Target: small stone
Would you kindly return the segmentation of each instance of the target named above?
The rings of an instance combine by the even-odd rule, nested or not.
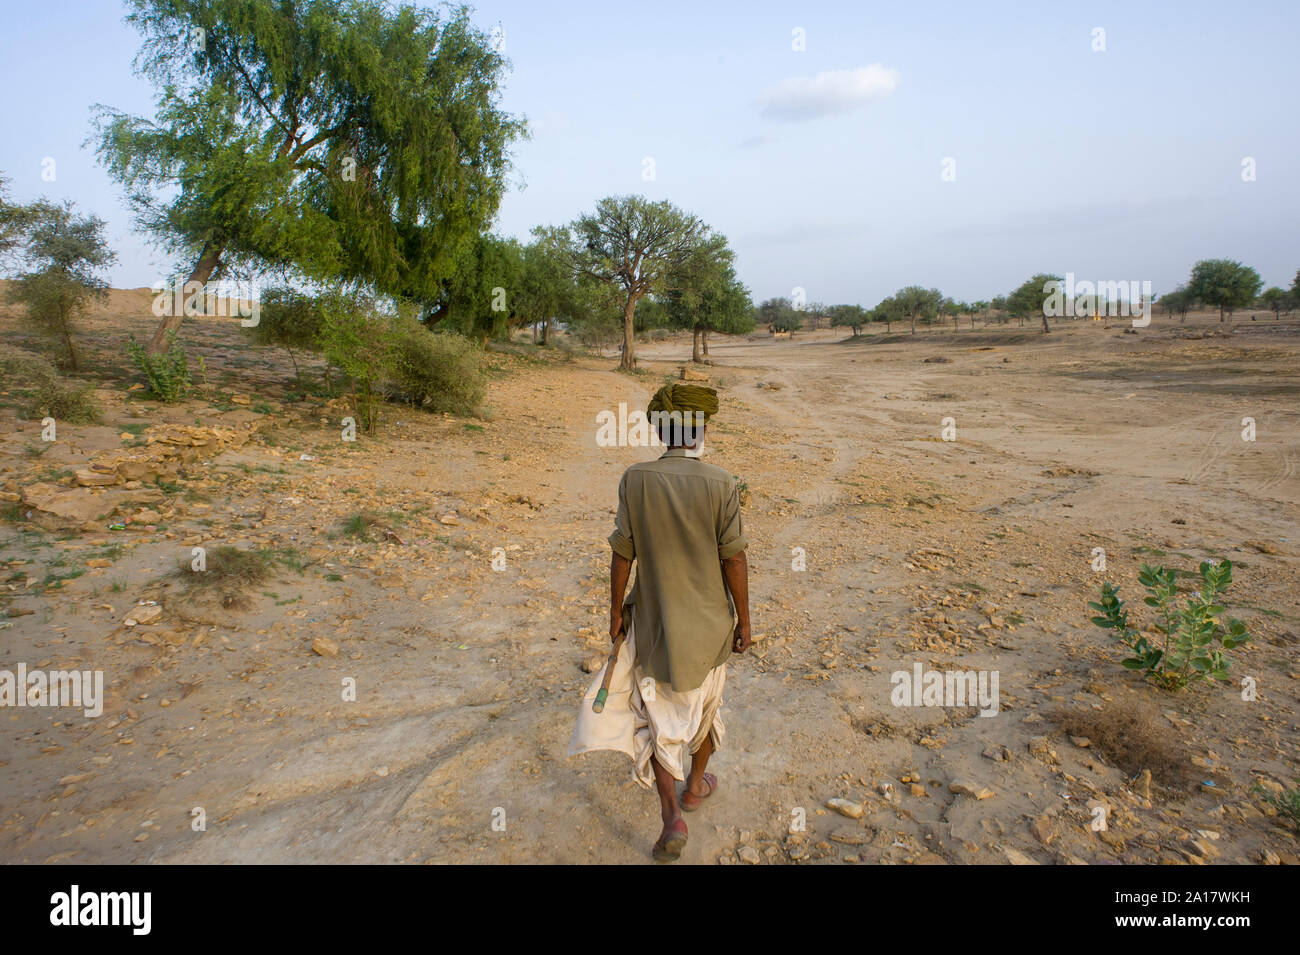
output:
[[[955,780],[949,784],[949,789],[952,793],[969,795],[977,800],[981,800],[993,797],[995,795],[994,791],[967,780]]]
[[[154,623],[160,619],[162,614],[162,607],[156,604],[139,604],[131,610],[123,625],[129,627],[140,625],[148,625]]]
[[[459,525],[459,520],[458,515],[454,512],[450,512],[443,515],[439,518],[440,523],[447,525]]]
[[[1043,845],[1050,845],[1059,835],[1059,829],[1054,820],[1046,816],[1041,816],[1031,824],[1031,831]]]
[[[1080,748],[1087,748],[1091,746],[1091,741],[1087,737],[1077,736],[1070,736],[1069,738],[1072,744]]]
[[[861,804],[840,798],[831,798],[826,803],[826,807],[834,810],[844,816],[856,819],[860,819],[864,813],[864,808]]]
[[[741,847],[737,851],[737,856],[740,862],[752,865],[757,865],[762,861],[759,853],[755,847],[746,845]]]
[[[1011,865],[1038,865],[1039,863],[1018,850],[1005,846],[1000,848]]]
[[[915,797],[923,797],[927,794],[924,786],[918,783],[912,783],[910,786],[911,795]]]
[[[118,483],[118,475],[114,472],[107,473],[95,470],[79,469],[75,471],[75,481],[82,486],[110,486]]]
[[[337,657],[340,648],[337,642],[327,637],[319,636],[312,641],[311,649],[318,655],[332,658]]]
[[[1147,799],[1151,799],[1151,789],[1152,777],[1149,769],[1143,769],[1132,785],[1132,789],[1135,794],[1142,798]]]

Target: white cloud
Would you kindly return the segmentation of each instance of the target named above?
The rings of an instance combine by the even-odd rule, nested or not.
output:
[[[854,109],[873,99],[889,95],[897,87],[899,76],[897,71],[878,63],[856,69],[824,71],[812,77],[791,77],[767,89],[759,99],[761,114],[768,118],[783,121],[802,121]]]

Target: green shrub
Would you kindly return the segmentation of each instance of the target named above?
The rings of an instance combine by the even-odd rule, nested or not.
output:
[[[175,332],[168,334],[169,348],[164,354],[151,355],[131,335],[126,347],[131,358],[148,382],[150,394],[167,403],[177,403],[188,396],[193,385],[184,350],[177,342]]]
[[[1218,563],[1202,562],[1200,566],[1201,588],[1181,605],[1177,604],[1176,570],[1143,564],[1138,578],[1149,593],[1143,602],[1158,609],[1161,618],[1152,625],[1162,637],[1153,642],[1137,630],[1130,628],[1125,602],[1120,599],[1118,589],[1108,582],[1102,585],[1100,603],[1090,602],[1089,606],[1100,613],[1090,620],[1097,626],[1114,631],[1114,637],[1130,649],[1134,655],[1121,661],[1125,668],[1144,671],[1147,678],[1166,689],[1178,689],[1204,679],[1214,680],[1227,678],[1228,664],[1223,652],[1244,644],[1249,638],[1243,623],[1229,617],[1227,629],[1218,621],[1225,608],[1216,602],[1231,584],[1232,562],[1225,560]]]
[[[485,392],[485,379],[481,366],[481,351],[469,340],[457,334],[432,332],[414,320],[402,319],[395,326],[396,346],[390,384],[413,405],[429,411],[462,415],[475,412]]]
[[[98,404],[92,396],[93,387],[90,383],[56,380],[43,383],[29,401],[28,412],[32,417],[42,418],[48,416],[60,421],[75,423],[91,423],[99,420],[100,412]]]
[[[26,393],[25,411],[30,417],[41,418],[48,416],[57,420],[75,423],[89,423],[99,419],[99,407],[91,395],[94,386],[88,383],[64,380],[52,364],[44,358],[14,347],[0,345],[0,377],[9,385]]]
[[[320,299],[286,288],[272,288],[262,294],[258,324],[245,330],[257,345],[284,347],[288,353],[294,368],[296,378],[301,382],[301,374],[297,361],[297,353],[321,351],[320,338],[324,323],[324,315]]]
[[[377,428],[379,407],[382,402],[382,385],[393,369],[395,349],[394,318],[381,313],[372,299],[363,293],[331,292],[317,297],[317,306],[323,315],[319,341],[329,363],[341,369],[348,378],[349,396],[359,429],[368,433]]]

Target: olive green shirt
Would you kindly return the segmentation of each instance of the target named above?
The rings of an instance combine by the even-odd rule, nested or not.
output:
[[[675,447],[656,460],[630,466],[621,480],[615,529],[608,539],[614,551],[637,564],[636,580],[624,604],[624,620],[634,625],[638,666],[657,681],[670,684],[675,692],[698,688],[712,669],[728,660],[736,620],[730,596],[726,589],[720,562],[744,550],[748,544],[743,530],[736,481],[731,474]]]

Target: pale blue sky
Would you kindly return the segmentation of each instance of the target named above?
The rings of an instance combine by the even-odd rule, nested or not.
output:
[[[1194,259],[1230,256],[1258,268],[1267,284],[1288,286],[1300,265],[1300,132],[1295,121],[1300,75],[1298,4],[1283,2],[1072,3],[676,2],[636,3],[511,1],[477,3],[475,19],[483,28],[502,27],[511,69],[503,106],[530,119],[534,137],[515,149],[514,187],[501,208],[497,230],[525,238],[532,225],[568,221],[608,194],[633,193],[672,200],[731,238],[740,274],[758,300],[803,287],[811,301],[874,303],[904,284],[935,286],[959,300],[1003,294],[1035,272],[1073,272],[1080,278],[1150,280],[1158,293],[1184,280]],[[105,218],[121,260],[111,275],[117,287],[145,286],[169,273],[171,263],[135,233],[119,192],[84,146],[94,102],[146,115],[152,108],[152,89],[130,71],[138,43],[120,4],[104,0],[39,4],[0,0],[1,167],[16,199],[71,198]],[[1242,182],[1242,158],[1255,159],[1257,181]],[[43,158],[56,159],[56,181],[41,181]],[[955,182],[940,178],[945,157],[955,160]],[[1093,52],[1095,27],[1105,29],[1105,52]],[[791,49],[795,27],[806,35],[806,51]],[[654,159],[654,182],[642,178],[645,158]]]

